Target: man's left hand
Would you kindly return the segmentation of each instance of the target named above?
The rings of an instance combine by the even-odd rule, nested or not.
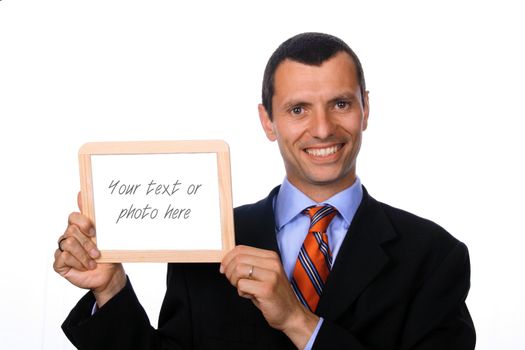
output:
[[[299,302],[292,289],[289,281],[285,273],[277,252],[246,246],[237,246],[224,257],[221,263],[220,272],[225,274],[232,285],[237,288],[238,294],[242,297],[250,299],[261,312],[270,326],[284,332],[294,343],[300,349],[304,348],[317,325],[319,317],[309,311]]]

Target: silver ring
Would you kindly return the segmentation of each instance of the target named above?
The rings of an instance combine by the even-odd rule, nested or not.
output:
[[[254,271],[254,267],[253,264],[250,268],[248,275],[248,279],[252,279],[253,271]]]
[[[61,243],[66,239],[68,238],[66,237],[62,237],[58,242],[58,248],[61,252],[65,252],[64,251],[61,247]]]

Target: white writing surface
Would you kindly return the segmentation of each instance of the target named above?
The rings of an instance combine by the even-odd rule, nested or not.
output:
[[[176,153],[174,154],[143,154],[91,155],[94,214],[97,232],[97,246],[102,250],[222,250],[217,164],[217,155],[213,153]]]

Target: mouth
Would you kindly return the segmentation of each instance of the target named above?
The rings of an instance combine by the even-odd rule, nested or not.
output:
[[[337,144],[332,146],[324,147],[313,147],[305,148],[304,151],[309,155],[318,158],[325,158],[333,155],[340,151],[344,144]]]

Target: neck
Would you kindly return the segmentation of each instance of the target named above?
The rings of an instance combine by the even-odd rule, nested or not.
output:
[[[334,183],[318,183],[296,183],[292,179],[288,178],[291,184],[293,185],[311,199],[316,202],[319,203],[323,202],[332,197],[338,193],[348,188],[354,184],[356,179],[355,174],[343,180],[338,181]]]

